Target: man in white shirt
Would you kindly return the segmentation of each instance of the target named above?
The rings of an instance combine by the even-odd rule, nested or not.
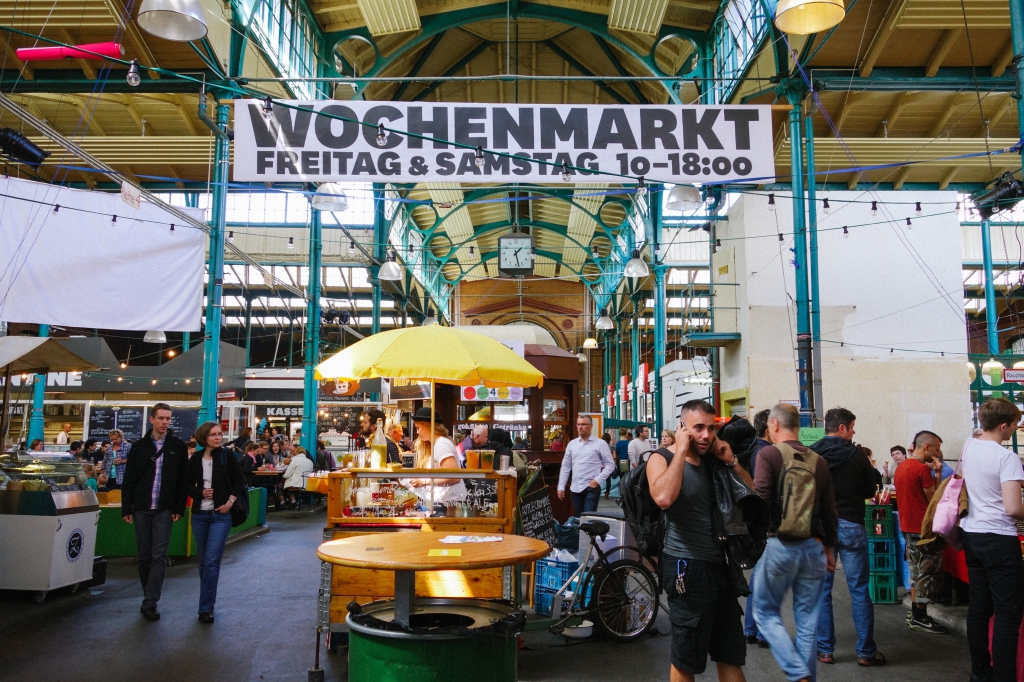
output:
[[[68,444],[71,442],[70,433],[72,427],[72,423],[64,423],[62,430],[55,438],[55,444]]]
[[[592,421],[589,416],[579,415],[576,425],[579,436],[568,444],[562,461],[557,490],[559,499],[565,499],[565,488],[571,473],[573,479],[570,488],[574,516],[597,510],[602,484],[614,472],[614,465],[608,444],[601,438],[592,436]]]
[[[639,465],[641,461],[645,460],[644,454],[649,452],[653,449],[648,441],[650,437],[650,428],[646,425],[642,425],[637,427],[635,431],[636,437],[629,443],[628,450],[628,456],[631,469]]]

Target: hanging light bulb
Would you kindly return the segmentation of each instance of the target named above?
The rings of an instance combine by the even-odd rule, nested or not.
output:
[[[118,375],[117,380],[116,378],[117,382],[121,382],[123,381],[123,377],[119,376]]]
[[[872,216],[877,216],[878,209],[877,205],[877,201],[872,201],[871,204],[871,212]]]
[[[827,215],[828,214],[830,213],[830,206],[828,198],[823,198],[822,202],[823,204],[823,213]]]
[[[121,369],[125,369],[128,367],[128,363],[123,361],[120,363],[120,367]]]
[[[395,253],[392,249],[388,254],[385,262],[381,266],[378,273],[378,280],[395,281],[401,280],[403,276],[402,269],[396,261]]]
[[[117,216],[116,214],[112,216],[111,224],[116,224],[117,220]]]
[[[356,246],[354,240],[349,242],[351,243],[350,244],[348,250],[348,254],[351,255],[355,254],[356,250]]]
[[[185,382],[185,384],[189,384],[191,383],[191,379],[186,379]]]
[[[576,355],[577,360],[581,363],[586,363],[588,360],[587,355],[583,352],[582,348]]]
[[[647,263],[640,257],[640,253],[638,249],[634,249],[631,257],[624,269],[624,276],[630,278],[640,278],[649,276],[649,269]]]
[[[644,176],[639,176],[638,181],[636,192],[637,196],[642,198],[646,195],[647,189]]]
[[[233,231],[229,231],[228,234],[227,239],[229,243],[233,243],[234,241]]]
[[[126,82],[132,87],[137,87],[141,84],[141,79],[138,61],[137,59],[132,59],[126,77]]]
[[[912,223],[910,217],[907,217],[906,220],[906,226],[908,227],[912,227]]]
[[[485,161],[482,148],[481,146],[477,146],[475,150],[475,157],[474,162],[477,167],[482,169],[485,165]]]
[[[56,204],[53,210],[53,213],[58,213],[60,208],[60,204]]]
[[[572,178],[567,165],[564,161],[561,167],[561,177],[564,182],[569,182]]]
[[[716,239],[715,242],[715,246],[720,249],[722,245],[720,239]]]
[[[784,237],[782,233],[778,233],[779,243],[784,242]]]
[[[175,225],[172,223],[173,224],[170,224],[169,233],[172,237],[174,235],[175,231]]]
[[[775,206],[776,206],[774,193],[770,193],[768,196],[768,209],[771,211],[775,211]]]
[[[475,250],[473,246],[470,246],[468,250],[469,251],[469,255],[471,258],[475,256]]]
[[[264,119],[269,121],[273,115],[273,104],[272,99],[269,95],[263,100],[262,111],[262,115]]]
[[[379,146],[383,146],[387,143],[388,132],[384,129],[383,123],[378,123],[378,130],[376,140]]]
[[[170,349],[167,353],[168,357],[172,357],[172,358],[176,355],[176,351],[174,349]]]
[[[289,237],[287,247],[289,249],[294,249],[294,241],[293,237]]]
[[[844,237],[848,237],[849,235],[848,227],[846,226],[845,225],[842,229],[843,231],[843,235]]]
[[[596,246],[592,246],[591,254],[594,260],[598,259],[600,254]]]
[[[916,215],[921,216],[922,214],[922,207],[921,202],[916,202],[916,206],[915,209]]]
[[[589,337],[584,340],[583,347],[585,349],[594,349],[598,348],[598,344],[596,339],[592,337]]]
[[[601,314],[595,324],[595,328],[599,330],[609,330],[615,326],[608,314],[607,307],[601,311]]]
[[[675,211],[686,211],[699,209],[703,204],[703,199],[698,189],[691,185],[684,185],[680,184],[673,187],[666,200],[666,208]]]

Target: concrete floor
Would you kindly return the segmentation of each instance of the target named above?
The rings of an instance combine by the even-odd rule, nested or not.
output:
[[[228,546],[222,570],[215,625],[197,623],[198,578],[193,560],[179,562],[169,569],[160,606],[162,620],[151,624],[140,617],[141,591],[132,561],[111,561],[107,583],[93,591],[55,592],[42,604],[35,604],[27,593],[0,592],[0,680],[44,680],[51,682],[106,680],[144,680],[150,682],[265,680],[304,682],[314,654],[315,608],[320,566],[313,550],[321,540],[323,515],[289,518],[271,513],[269,533]],[[836,666],[819,666],[819,681],[856,682],[898,678],[907,682],[968,679],[969,661],[965,639],[959,635],[941,636],[910,632],[903,621],[906,611],[902,606],[876,606],[876,638],[891,664],[885,669],[858,668],[853,649],[855,639],[844,580],[837,580],[838,649]],[[521,681],[667,680],[669,637],[651,637],[625,646],[600,640],[564,648],[562,640],[546,632],[529,632],[520,659]],[[752,682],[783,680],[769,651],[750,647],[745,676]],[[321,653],[328,680],[346,680],[345,657]],[[667,617],[659,615],[658,628],[667,633]],[[713,665],[699,680],[715,680]]]

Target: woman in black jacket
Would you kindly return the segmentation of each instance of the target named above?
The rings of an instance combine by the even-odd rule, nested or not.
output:
[[[231,509],[235,501],[244,494],[241,468],[233,453],[222,447],[223,435],[219,423],[210,421],[200,425],[194,437],[201,448],[188,462],[188,474],[187,479],[193,501],[192,514],[192,526],[200,572],[200,588],[199,621],[206,623],[214,622],[214,611],[221,561],[232,522]]]

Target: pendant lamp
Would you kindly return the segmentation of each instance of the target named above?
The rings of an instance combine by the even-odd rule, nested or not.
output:
[[[595,323],[595,328],[598,330],[609,330],[614,328],[614,325],[607,313],[607,309],[603,309],[600,316]]]
[[[649,269],[647,263],[641,259],[639,250],[635,249],[630,260],[627,263],[624,269],[624,276],[630,278],[640,278],[649,276]]]
[[[385,263],[381,265],[378,274],[379,280],[396,281],[401,280],[403,276],[402,267],[396,262],[394,253],[392,250],[388,255]]]
[[[144,336],[143,340],[145,343],[162,344],[167,342],[166,334],[162,331],[147,331]]]
[[[583,343],[583,349],[594,349],[598,347],[597,339],[590,337],[592,338],[586,338]]]
[[[197,41],[206,37],[208,31],[203,6],[200,0],[143,0],[137,20],[140,27],[147,32],[157,37],[172,41],[185,42]]]
[[[781,31],[788,34],[804,35],[827,31],[840,23],[845,17],[845,8],[843,0],[780,0],[777,7],[775,17],[775,25]]]
[[[703,199],[698,189],[690,185],[675,185],[669,193],[666,202],[666,208],[675,211],[685,211],[699,209],[703,204]]]
[[[324,183],[319,186],[312,199],[313,208],[321,211],[336,212],[340,212],[348,210],[349,206],[348,199],[343,187],[340,183]]]

